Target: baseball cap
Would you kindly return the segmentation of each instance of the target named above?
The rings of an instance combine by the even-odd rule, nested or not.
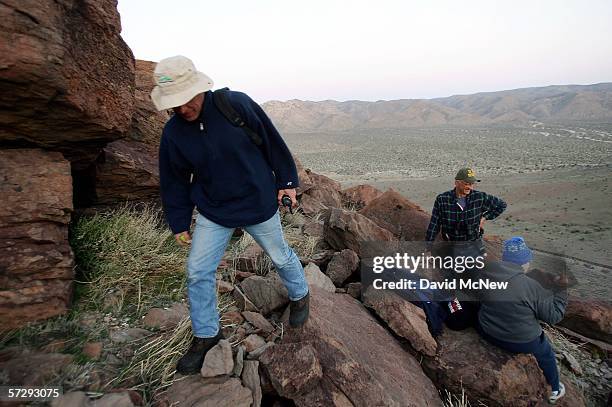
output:
[[[461,168],[457,173],[455,177],[455,181],[456,180],[464,181],[470,183],[480,182],[480,180],[476,178],[476,176],[475,171],[471,168]]]
[[[189,58],[179,55],[161,60],[156,66],[154,72],[154,78],[156,85],[151,92],[151,98],[155,106],[159,111],[183,105],[198,94],[211,90],[214,84],[212,79],[203,73],[196,70],[195,66]]]

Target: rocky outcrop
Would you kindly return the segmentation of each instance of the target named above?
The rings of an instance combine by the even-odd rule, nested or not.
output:
[[[356,210],[359,210],[370,203],[370,202],[378,197],[384,193],[373,186],[366,184],[365,185],[361,184],[341,191],[344,201],[344,205],[347,207],[352,207]]]
[[[108,144],[96,161],[95,189],[95,203],[105,205],[130,201],[141,201],[159,197],[159,172],[157,151],[155,147],[140,142],[127,140],[121,140]]]
[[[260,358],[260,362],[278,392],[289,397],[299,406],[325,405],[330,406],[438,406],[442,404],[435,387],[423,373],[418,362],[398,344],[396,340],[383,328],[376,321],[359,302],[347,295],[334,294],[312,287],[311,292],[310,319],[302,329],[286,331],[281,342],[267,350]]]
[[[299,180],[299,186],[297,189],[297,194],[300,195],[307,191],[313,187],[313,182],[310,177],[310,170],[305,169],[302,164],[300,160],[295,156],[293,156],[294,162],[295,162]]]
[[[0,150],[0,191],[3,201],[0,211],[0,325],[4,328],[14,328],[24,325],[28,322],[43,319],[67,312],[72,293],[73,255],[68,240],[68,225],[72,208],[72,185],[69,164],[60,153],[31,149]]]
[[[371,307],[378,316],[383,319],[396,334],[408,340],[413,348],[420,353],[430,356],[436,356],[437,343],[429,332],[424,311],[420,308],[392,292],[388,290],[378,290],[370,286],[363,294],[362,298],[366,306]]]
[[[570,297],[563,320],[558,324],[564,327],[590,338],[603,341],[612,345],[612,303],[604,301],[590,300],[584,300],[574,297]]]
[[[338,208],[342,207],[341,184],[326,176],[314,173],[307,170],[312,187],[305,193],[318,202],[329,208],[333,207]]]
[[[476,405],[479,401],[490,406],[526,406],[537,405],[545,399],[548,393],[547,386],[543,375],[533,355],[513,355],[489,344],[485,341],[472,329],[461,331],[453,331],[447,330],[438,338],[439,346],[437,356],[433,358],[424,358],[424,368],[435,383],[455,394],[461,394],[463,389],[470,400]],[[573,395],[570,399],[581,400],[580,395]],[[584,405],[583,401],[575,406]]]
[[[391,232],[380,227],[374,222],[361,214],[340,209],[333,208],[326,213],[324,227],[324,238],[326,243],[336,250],[351,249],[359,255],[361,251],[360,243],[367,241],[391,241],[396,240]]]
[[[3,22],[0,32],[0,53],[2,57],[0,76],[0,139],[4,144],[58,148],[69,153],[77,153],[85,146],[103,146],[106,142],[122,137],[130,125],[134,108],[134,59],[131,51],[120,36],[121,24],[115,1],[69,0],[59,2],[47,0],[31,1],[6,0],[0,8],[0,18]]]
[[[381,227],[390,231],[397,237],[403,240],[424,240],[430,219],[430,215],[424,211],[417,205],[411,202],[395,191],[391,189],[372,201],[358,213],[372,220]]]
[[[165,124],[171,115],[166,111],[157,111],[150,98],[150,93],[155,85],[153,73],[157,62],[139,60],[135,60],[135,109],[127,135],[128,138],[137,141],[153,146],[157,148],[160,142],[163,129]]]

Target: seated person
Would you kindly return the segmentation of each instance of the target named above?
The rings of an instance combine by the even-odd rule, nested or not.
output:
[[[478,315],[478,331],[485,340],[512,353],[529,353],[534,355],[552,391],[548,401],[552,404],[565,395],[565,387],[560,381],[554,352],[538,321],[543,321],[552,325],[562,320],[567,303],[566,290],[551,291],[544,288],[536,281],[525,274],[533,257],[532,252],[521,237],[514,237],[504,242],[502,260],[488,262],[482,272],[482,278],[488,278],[492,281],[508,281],[506,290],[484,290],[480,294],[481,303]],[[565,287],[565,282],[560,278],[556,280],[558,286]]]

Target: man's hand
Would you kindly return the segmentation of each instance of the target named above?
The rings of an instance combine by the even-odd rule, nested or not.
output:
[[[191,237],[189,233],[190,232],[185,231],[175,234],[175,239],[179,245],[184,246],[189,246],[191,243]]]
[[[282,199],[283,195],[287,195],[290,197],[292,204],[292,208],[297,208],[298,204],[296,194],[296,189],[294,188],[292,189],[283,189],[278,191],[277,197],[278,205],[282,207]]]

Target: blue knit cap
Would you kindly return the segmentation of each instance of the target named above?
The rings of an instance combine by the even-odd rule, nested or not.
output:
[[[525,264],[531,261],[533,257],[532,252],[526,244],[522,237],[516,236],[504,241],[503,246],[503,251],[502,260],[510,262],[521,265]]]

